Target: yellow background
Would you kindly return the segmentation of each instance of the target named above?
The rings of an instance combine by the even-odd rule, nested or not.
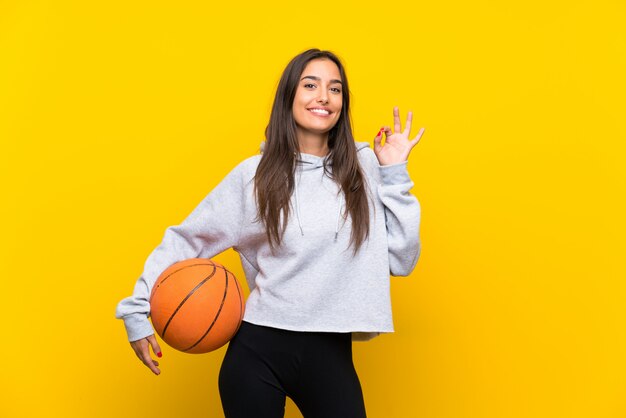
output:
[[[396,333],[353,346],[370,418],[626,417],[626,320],[625,211],[626,7],[624,1],[521,1],[273,2],[51,1],[0,1],[0,78],[1,272],[0,417],[222,417],[216,377],[225,350],[203,355],[181,354],[163,345],[162,374],[156,377],[138,361],[128,344],[122,322],[113,318],[116,302],[129,295],[150,251],[159,243],[166,227],[180,222],[234,165],[258,151],[280,73],[294,55],[311,47],[334,50],[344,61],[352,90],[354,130],[357,140],[371,142],[382,124],[392,125],[392,107],[398,104],[403,121],[408,110],[415,112],[412,137],[422,125],[427,131],[409,158],[409,168],[422,209],[422,257],[410,278],[392,278]],[[216,257],[244,280],[237,254],[230,250]],[[291,402],[286,417],[300,416]]]

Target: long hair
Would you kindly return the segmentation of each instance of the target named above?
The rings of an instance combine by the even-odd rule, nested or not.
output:
[[[266,232],[272,253],[274,249],[274,240],[279,247],[289,218],[290,206],[290,198],[295,187],[296,159],[300,154],[292,108],[299,80],[308,62],[315,59],[330,59],[338,66],[342,83],[342,108],[338,121],[329,132],[328,141],[329,154],[324,163],[324,173],[338,184],[345,197],[345,209],[350,215],[352,221],[351,242],[354,256],[369,235],[369,211],[364,176],[359,163],[351,126],[349,86],[344,67],[337,56],[333,52],[316,49],[309,49],[294,57],[285,68],[278,85],[269,122],[265,132],[266,139],[262,152],[262,156],[256,171],[254,186],[257,202],[257,214],[256,221],[262,220],[266,228]],[[283,215],[280,227],[281,211]]]

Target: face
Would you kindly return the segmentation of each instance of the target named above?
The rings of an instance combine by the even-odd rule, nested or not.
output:
[[[308,63],[300,77],[293,104],[292,110],[299,134],[316,134],[323,135],[333,128],[339,119],[342,107],[342,88],[340,72],[336,64],[328,59],[314,59]]]

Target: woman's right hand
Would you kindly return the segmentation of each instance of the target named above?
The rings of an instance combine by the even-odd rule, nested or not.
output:
[[[157,366],[159,365],[158,361],[152,359],[150,355],[149,346],[151,344],[153,352],[159,357],[163,356],[162,355],[161,350],[155,337],[154,334],[149,336],[142,339],[130,342],[132,348],[137,356],[151,371],[157,375],[160,375],[160,370]]]

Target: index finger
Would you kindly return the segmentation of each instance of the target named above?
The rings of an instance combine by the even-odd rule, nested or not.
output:
[[[142,346],[140,350],[140,356],[142,361],[151,371],[157,375],[159,375],[160,371],[157,366],[158,362],[150,357],[148,346],[146,345],[147,346]]]
[[[148,337],[145,338],[137,341],[131,342],[131,346],[142,363],[152,370],[152,372],[156,374],[160,374],[160,370],[155,366],[158,366],[158,362],[154,360],[150,357]]]
[[[159,357],[163,356],[162,355],[161,350],[159,345],[153,333],[152,335],[148,336],[147,339],[149,343],[152,348],[153,353],[154,353]]]

